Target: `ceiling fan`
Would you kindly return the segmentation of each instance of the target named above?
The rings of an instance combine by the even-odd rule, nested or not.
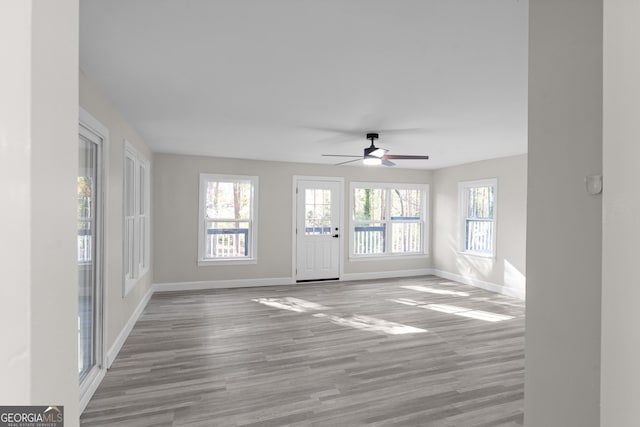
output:
[[[389,161],[392,159],[420,159],[424,160],[429,159],[429,156],[409,155],[394,155],[386,154],[389,150],[382,148],[376,147],[374,143],[379,137],[379,133],[367,133],[365,138],[371,142],[369,147],[364,148],[364,155],[344,155],[324,154],[321,156],[340,157],[353,157],[357,159],[337,163],[336,166],[363,160],[364,165],[376,165],[395,166],[395,162]]]

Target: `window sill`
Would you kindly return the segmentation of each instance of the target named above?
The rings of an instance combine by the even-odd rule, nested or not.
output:
[[[475,252],[459,251],[458,254],[462,256],[467,256],[471,257],[488,259],[495,260],[497,255],[493,254],[487,254]]]
[[[141,281],[144,277],[149,271],[148,267],[143,270],[139,272],[138,276],[134,278],[124,278],[123,297],[126,297]]]
[[[257,258],[242,258],[240,259],[224,258],[221,259],[205,259],[207,260],[200,259],[197,263],[198,267],[208,267],[226,265],[242,265],[257,264]]]

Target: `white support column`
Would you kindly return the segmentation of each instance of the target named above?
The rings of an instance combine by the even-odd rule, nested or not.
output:
[[[65,405],[65,426],[78,426],[77,316],[76,211],[78,132],[78,0],[7,0],[0,3],[0,49],[2,53],[0,79],[0,197],[2,204],[0,223],[0,256],[2,260],[0,295],[0,404]]]
[[[530,0],[529,57],[529,144],[528,157],[526,333],[525,378],[525,426],[530,427],[599,427],[601,266],[602,248],[602,195],[590,195],[586,190],[585,176],[602,174],[602,0]]]
[[[637,223],[640,210],[640,194],[637,174],[640,157],[640,68],[640,3],[636,1],[604,0],[604,78],[603,163],[604,169],[603,220],[602,344],[601,401],[601,427],[634,427],[638,425],[638,401],[640,390],[640,335],[637,330],[640,323],[640,279],[638,275],[640,228]]]
[[[0,192],[1,207],[0,212],[0,321],[0,343],[0,402],[7,404],[29,401],[31,388],[30,373],[31,354],[30,331],[31,259],[30,216],[31,206],[30,191],[31,179],[30,146],[31,129],[30,104],[31,83],[30,79],[31,61],[30,53],[31,37],[31,5],[29,1],[16,0],[0,2],[0,85]]]

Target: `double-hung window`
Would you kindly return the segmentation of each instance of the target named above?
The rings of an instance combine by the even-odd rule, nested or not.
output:
[[[150,195],[150,179],[149,163],[147,159],[129,143],[125,141],[124,172],[124,291],[125,296],[134,287],[138,279],[148,271],[150,259],[150,219],[149,215]]]
[[[427,219],[429,192],[428,185],[419,184],[359,183],[351,183],[351,218],[353,226],[351,227],[350,252],[352,257],[416,255],[427,253]]]
[[[246,176],[211,174],[200,174],[199,214],[199,240],[198,265],[207,265],[225,263],[256,263],[257,235],[257,198],[258,176]]]
[[[486,179],[484,180],[459,182],[460,206],[461,217],[460,222],[461,230],[460,234],[461,238],[460,246],[461,252],[476,255],[488,257],[495,257],[496,251],[496,220],[497,198],[497,179]]]

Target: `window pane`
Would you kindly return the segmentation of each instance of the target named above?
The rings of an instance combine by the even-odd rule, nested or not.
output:
[[[493,250],[493,244],[494,222],[491,220],[473,220],[467,219],[465,227],[466,233],[465,250],[479,253],[492,254]]]
[[[357,223],[354,229],[354,254],[359,255],[363,255],[380,254],[384,253],[385,243],[385,223],[376,222],[372,222],[370,223]]]
[[[146,196],[145,192],[146,178],[145,167],[141,165],[139,168],[139,213],[143,215],[146,210],[146,204],[145,206]]]
[[[80,381],[83,381],[96,362],[96,329],[97,325],[96,298],[98,287],[98,272],[96,263],[100,238],[97,221],[99,197],[98,187],[99,171],[98,161],[99,151],[99,144],[80,135],[79,142],[79,148],[77,186],[77,207],[78,223],[77,227],[78,309],[78,370]],[[23,425],[21,422],[14,425]]]
[[[207,221],[205,244],[205,258],[232,257],[245,257],[249,256],[249,237],[250,223],[245,221],[231,222],[227,222]]]
[[[134,159],[126,156],[125,175],[125,216],[133,216],[135,207],[135,164]]]
[[[124,193],[125,213],[124,245],[124,274],[126,279],[134,279],[136,276],[136,263],[135,242],[137,238],[135,221],[136,213],[136,198],[135,174],[137,169],[135,159],[129,156],[128,152],[125,161],[125,174]]]
[[[416,253],[422,251],[422,224],[419,222],[395,222],[391,224],[392,229],[391,238],[392,253]]]
[[[128,278],[134,278],[133,260],[134,248],[134,223],[135,219],[133,217],[125,218],[125,234],[124,238],[125,248],[125,276]]]
[[[464,206],[466,218],[464,218],[464,250],[470,252],[485,255],[491,255],[495,252],[494,243],[495,225],[494,221],[495,217],[495,185],[491,184],[477,183],[480,185],[474,186],[469,186],[464,188],[464,194],[466,206]]]
[[[467,218],[493,218],[494,214],[494,186],[484,186],[482,187],[476,187],[468,188],[468,193]]]
[[[325,189],[305,189],[305,235],[326,235],[331,233],[331,190]]]
[[[206,217],[212,219],[250,219],[251,211],[251,182],[247,181],[226,182],[218,181],[211,181],[207,183],[206,198]]]
[[[421,190],[417,189],[390,189],[391,203],[391,215],[392,219],[418,219],[421,217],[422,209]]]
[[[146,266],[146,249],[145,244],[146,240],[147,226],[146,216],[141,216],[139,219],[139,230],[138,230],[140,234],[139,239],[139,252],[138,263],[143,270]]]
[[[353,218],[357,221],[382,221],[385,217],[384,190],[382,189],[366,188],[355,188],[353,196],[354,200],[353,206],[354,206]]]

